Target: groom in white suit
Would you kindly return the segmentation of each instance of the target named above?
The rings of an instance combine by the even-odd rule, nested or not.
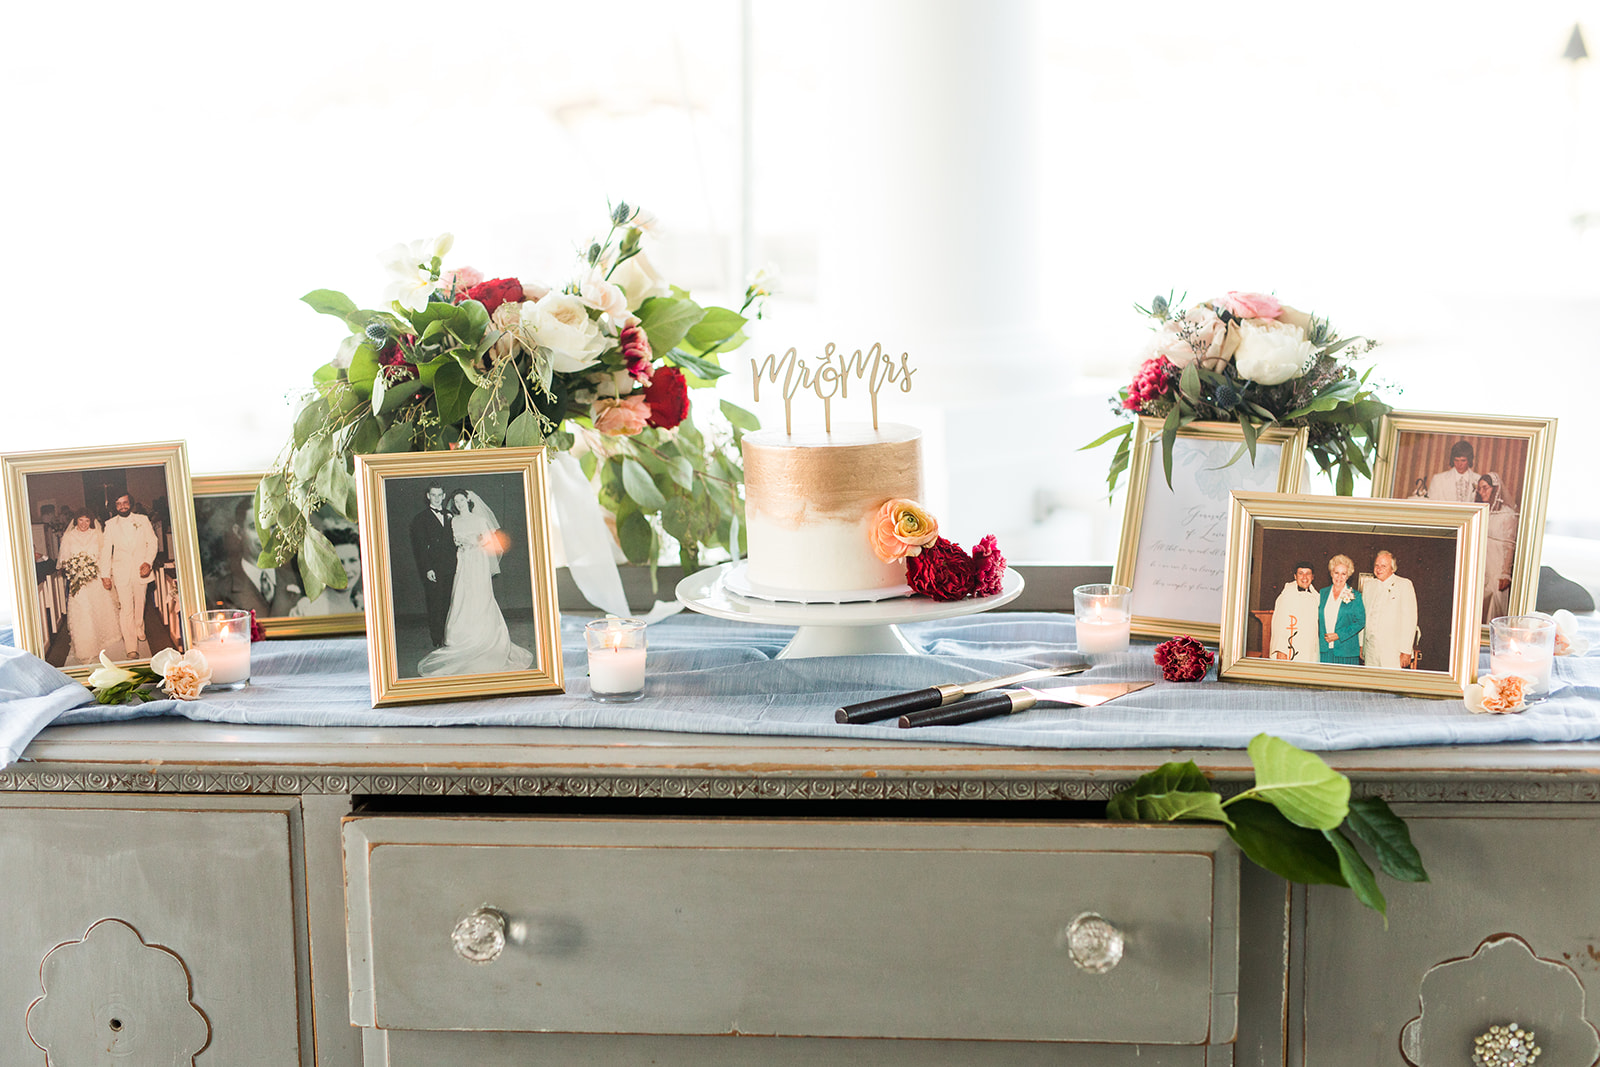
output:
[[[152,565],[159,548],[158,540],[148,518],[133,511],[131,497],[125,494],[115,500],[116,513],[105,524],[99,569],[104,587],[115,591],[119,605],[119,626],[126,648],[126,659],[138,659],[138,642],[145,638],[142,615],[146,589],[151,580]]]

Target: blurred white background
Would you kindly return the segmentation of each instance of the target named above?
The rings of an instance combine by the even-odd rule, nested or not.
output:
[[[604,218],[608,198],[648,206],[665,227],[650,254],[666,275],[704,300],[736,305],[750,269],[776,264],[783,284],[723,388],[748,399],[748,355],[873,344],[910,352],[921,370],[909,398],[883,398],[885,416],[927,429],[936,509],[957,541],[995,531],[1013,561],[1110,561],[1122,508],[1103,491],[1108,452],[1075,451],[1114,424],[1105,398],[1133,374],[1147,330],[1131,306],[1172,289],[1199,300],[1229,289],[1262,290],[1383,343],[1372,358],[1397,407],[1561,417],[1545,561],[1593,588],[1600,584],[1600,497],[1590,459],[1600,448],[1591,399],[1600,339],[1600,70],[1564,57],[1575,24],[1600,34],[1600,3],[1536,0],[1472,17],[1413,0],[1323,6],[1162,0],[1121,8],[1040,0],[687,0],[663,3],[279,3],[243,8],[156,1],[27,7],[10,15],[12,55],[0,78],[10,105],[5,282],[11,326],[0,453],[184,437],[195,473],[263,468],[276,456],[310,372],[331,356],[344,331],[297,300],[312,288],[338,288],[371,307],[385,280],[376,255],[393,243],[454,231],[453,264],[560,285]]]

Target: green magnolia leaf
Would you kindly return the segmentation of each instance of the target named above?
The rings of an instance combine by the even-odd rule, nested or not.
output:
[[[1393,813],[1385,801],[1376,797],[1352,799],[1346,826],[1373,849],[1383,871],[1399,881],[1424,882],[1429,880],[1419,853],[1413,844],[1406,823]]]
[[[413,450],[414,424],[407,419],[392,424],[380,437],[373,450],[378,453],[408,452]]]
[[[358,346],[352,356],[351,364],[346,371],[347,377],[357,395],[364,399],[371,395],[372,385],[380,370],[380,365],[375,354],[369,345],[363,344]]]
[[[646,516],[638,510],[632,510],[618,524],[618,536],[625,555],[631,563],[645,563],[651,558],[654,533]]]
[[[738,313],[726,308],[712,306],[704,309],[704,315],[686,334],[679,346],[695,355],[705,355],[716,350],[732,350],[744,341],[741,331],[748,320]]]
[[[539,445],[544,442],[538,417],[533,411],[524,411],[511,421],[506,432],[505,442],[508,447],[527,447]]]
[[[1349,813],[1350,781],[1331,768],[1318,756],[1300,749],[1279,738],[1263,733],[1255,736],[1248,745],[1248,752],[1256,773],[1256,785],[1247,793],[1275,805],[1290,821],[1298,825],[1319,830],[1331,830],[1339,826]]]
[[[1386,900],[1378,885],[1372,871],[1353,844],[1339,830],[1325,830],[1324,835],[1337,853],[1342,875],[1360,902],[1383,916],[1387,928]]]
[[[320,397],[306,404],[296,416],[293,432],[293,447],[300,448],[309,439],[326,425],[330,409],[326,399]]]
[[[304,295],[301,299],[319,313],[331,315],[343,319],[356,312],[357,307],[344,293],[326,289],[318,289]]]
[[[1233,821],[1228,833],[1249,859],[1261,867],[1290,881],[1305,884],[1346,885],[1336,851],[1322,833],[1294,825],[1269,803],[1253,800],[1238,800],[1226,808]]]
[[[689,298],[663,297],[653,297],[643,302],[636,312],[649,340],[653,351],[664,354],[671,352],[705,314],[704,309]]]
[[[729,373],[727,369],[720,366],[714,357],[702,357],[688,353],[677,347],[666,354],[666,359],[686,371],[686,380],[691,388],[700,388],[713,384],[714,380]]]
[[[719,407],[722,413],[737,430],[748,432],[758,430],[760,426],[759,418],[752,413],[724,399],[719,401]]]
[[[315,600],[327,586],[343,589],[348,579],[334,547],[324,534],[313,525],[308,523],[299,558],[301,574],[305,582],[305,594],[309,600]]]
[[[644,467],[633,459],[623,459],[621,467],[622,482],[628,496],[647,512],[658,512],[666,506],[666,500]]]
[[[395,382],[390,382],[380,396],[375,386],[373,397],[374,410],[380,415],[391,415],[415,398],[425,388],[425,383],[419,379],[411,379]]]
[[[320,469],[333,453],[333,439],[325,434],[312,438],[294,451],[291,462],[292,468],[297,479],[305,484],[313,484]]]
[[[469,403],[475,387],[459,364],[445,363],[436,371],[434,381],[434,394],[438,408],[439,419],[444,425],[455,426],[467,417]]]

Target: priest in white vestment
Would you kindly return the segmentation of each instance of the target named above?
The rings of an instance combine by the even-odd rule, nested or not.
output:
[[[1295,580],[1286,584],[1274,603],[1269,648],[1273,659],[1310,663],[1319,663],[1317,614],[1319,606],[1319,596],[1314,584],[1314,570],[1308,562],[1296,564]]]
[[[1362,581],[1361,590],[1366,616],[1366,626],[1362,641],[1362,659],[1365,666],[1411,668],[1418,632],[1418,617],[1415,591],[1411,581],[1396,574],[1397,564],[1392,552],[1380,551],[1375,556],[1372,576]]]

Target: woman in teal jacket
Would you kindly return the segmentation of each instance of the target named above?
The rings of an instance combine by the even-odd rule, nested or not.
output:
[[[1319,598],[1319,615],[1324,633],[1323,642],[1319,650],[1321,663],[1359,665],[1360,634],[1365,627],[1365,611],[1362,598],[1348,582],[1354,572],[1354,566],[1349,557],[1341,554],[1330,559],[1329,568],[1332,584],[1321,591]],[[1330,601],[1337,605],[1332,619],[1329,610]]]

